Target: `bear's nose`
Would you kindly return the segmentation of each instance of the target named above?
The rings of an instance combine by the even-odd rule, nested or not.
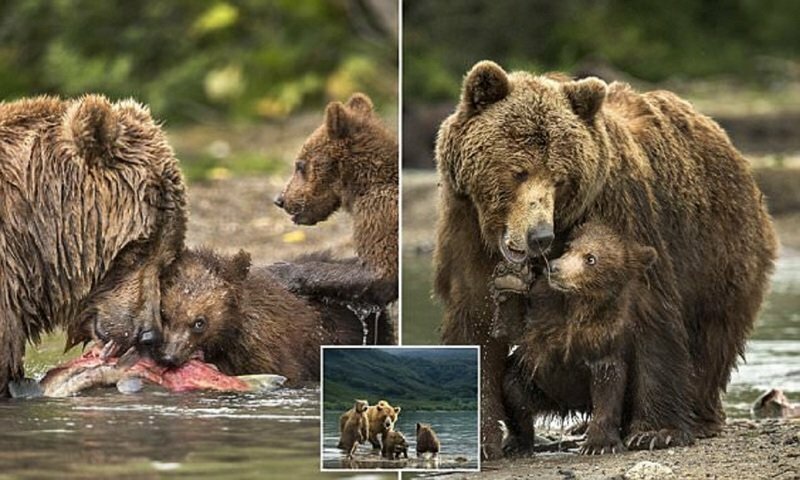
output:
[[[140,345],[151,347],[155,345],[159,342],[161,338],[160,333],[156,330],[152,329],[148,329],[142,331],[139,336],[138,341]]]
[[[280,194],[274,199],[274,203],[277,207],[282,208],[284,207],[284,196],[281,194]]]
[[[528,230],[526,238],[529,252],[535,255],[543,253],[544,250],[548,248],[554,239],[553,227],[549,224],[540,224],[535,227]]]
[[[549,272],[552,273],[557,273],[561,270],[560,269],[559,261],[555,260],[549,263],[548,268]]]
[[[159,363],[165,366],[170,367],[175,367],[179,366],[179,362],[178,358],[174,355],[170,354],[163,354],[159,359]]]

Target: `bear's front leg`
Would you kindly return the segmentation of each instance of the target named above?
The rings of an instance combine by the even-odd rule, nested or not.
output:
[[[627,381],[627,366],[622,358],[616,356],[588,362],[589,369],[591,373],[591,387],[592,417],[588,425],[586,433],[587,437],[580,449],[581,454],[591,455],[621,452],[625,449],[620,434],[622,412]]]
[[[527,295],[535,277],[527,263],[521,264],[512,264],[504,261],[497,264],[487,286],[494,306],[491,335],[495,339],[513,342],[521,336],[524,332],[527,303]]]
[[[16,315],[7,313],[11,310],[4,306],[0,308],[0,398],[6,398],[10,396],[9,385],[10,380],[18,380],[24,377],[23,361],[25,349],[26,331],[22,326]]]

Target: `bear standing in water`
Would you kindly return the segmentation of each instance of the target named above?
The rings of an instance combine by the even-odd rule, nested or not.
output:
[[[146,107],[129,100],[112,103],[102,96],[88,95],[72,100],[44,97],[0,104],[0,293],[0,397],[8,396],[8,381],[23,378],[23,360],[26,342],[37,342],[41,334],[63,327],[68,334],[68,347],[94,339],[105,346],[104,355],[122,353],[134,345],[150,346],[158,342],[161,320],[159,316],[160,275],[183,247],[186,224],[186,203],[184,187],[178,164],[164,134]]]
[[[293,222],[300,225],[313,225],[324,220],[341,208],[353,217],[353,241],[357,258],[341,260],[321,257],[299,262],[274,265],[269,269],[295,293],[317,297],[321,296],[346,301],[362,301],[372,305],[385,306],[398,298],[398,153],[396,140],[374,112],[371,100],[363,94],[354,94],[346,104],[332,102],[326,107],[324,123],[305,141],[296,161],[293,175],[281,194],[275,199],[275,204],[290,214]],[[378,343],[394,343],[394,332],[386,324]],[[387,323],[391,320],[385,314],[381,321]]]
[[[569,412],[591,413],[586,440],[581,449],[585,454],[610,453],[624,450],[622,439],[630,430],[631,417],[623,417],[624,407],[652,401],[642,397],[631,371],[636,364],[648,361],[647,353],[637,341],[635,332],[641,331],[637,316],[647,313],[647,305],[636,301],[647,287],[645,273],[658,258],[655,249],[622,238],[605,225],[589,223],[575,229],[566,251],[560,258],[550,261],[547,271],[535,283],[525,298],[537,306],[527,312],[524,329],[511,333],[512,338],[519,346],[510,357],[504,385],[504,398],[510,415],[507,452],[525,451],[532,447],[534,418],[538,415],[563,415]],[[686,444],[689,438],[667,438],[666,443]],[[565,374],[574,379],[566,388],[561,380]],[[657,400],[668,403],[680,401],[677,397]],[[654,378],[653,381],[670,382],[670,378]],[[650,408],[659,408],[656,400],[650,404]],[[638,441],[635,436],[629,442]]]
[[[438,437],[430,424],[416,423],[416,449],[417,457],[426,453],[431,453],[434,458],[438,455],[440,448],[440,443]]]
[[[227,375],[270,373],[286,376],[290,384],[308,381],[319,382],[319,345],[360,344],[362,334],[352,313],[344,308],[317,304],[293,294],[263,271],[250,271],[250,255],[243,251],[234,256],[224,256],[207,249],[185,250],[166,273],[162,296],[163,342],[159,347],[158,362],[168,365],[181,365],[200,351],[205,361],[215,364]]]
[[[337,447],[347,452],[348,459],[352,457],[358,445],[366,441],[369,433],[369,424],[367,416],[367,411],[369,407],[368,402],[364,400],[356,400],[353,407],[349,411],[342,415],[343,421],[340,426],[340,438]]]
[[[402,453],[403,457],[408,459],[408,444],[403,434],[392,430],[388,430],[381,435],[381,443],[382,441],[381,453],[382,457],[393,460],[399,459]]]

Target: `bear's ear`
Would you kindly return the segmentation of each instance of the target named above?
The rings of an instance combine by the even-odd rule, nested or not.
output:
[[[648,246],[637,246],[634,250],[634,254],[638,263],[642,267],[642,271],[644,271],[651,267],[657,260],[658,256],[656,249],[652,247]]]
[[[64,137],[73,149],[73,153],[82,158],[92,166],[104,163],[104,158],[110,156],[110,151],[119,136],[120,128],[117,118],[110,103],[104,96],[96,95],[87,95],[73,103],[68,109],[64,117],[63,130]]]
[[[230,282],[235,283],[239,283],[244,281],[248,275],[251,265],[251,256],[248,252],[241,250],[231,259],[229,264],[225,266],[225,270],[223,273],[224,278]]]
[[[465,78],[462,89],[461,107],[469,116],[479,113],[488,106],[505,98],[510,93],[510,86],[507,74],[499,65],[490,61],[481,61],[474,65]]]
[[[401,407],[397,406],[394,407],[395,415],[398,415],[400,413],[401,409]]]
[[[347,102],[346,106],[353,111],[363,114],[368,114],[372,112],[374,108],[373,104],[370,98],[366,95],[362,93],[357,92],[352,95]]]
[[[337,101],[329,103],[326,109],[325,116],[325,123],[328,136],[333,139],[340,139],[346,137],[349,131],[350,119],[345,107],[342,103]]]
[[[378,411],[382,411],[383,409],[383,405],[380,403],[376,405],[376,410]]]
[[[592,121],[602,106],[607,94],[608,88],[607,84],[603,81],[595,77],[590,77],[578,81],[563,83],[563,89],[565,94],[571,105],[573,111],[582,119],[587,122]]]

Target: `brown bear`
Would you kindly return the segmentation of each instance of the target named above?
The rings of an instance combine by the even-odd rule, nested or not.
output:
[[[215,364],[227,375],[270,373],[286,376],[288,386],[309,381],[319,382],[319,345],[332,344],[361,344],[362,332],[353,314],[345,308],[315,304],[290,292],[264,271],[251,271],[250,255],[244,251],[232,256],[223,256],[209,249],[186,249],[164,274],[162,296],[163,341],[159,347],[157,358],[160,363],[170,366],[182,365],[200,351],[205,361]]]
[[[341,416],[343,420],[340,424],[340,439],[337,448],[347,451],[348,458],[352,457],[358,445],[365,442],[368,436],[369,428],[367,413],[369,406],[367,400],[356,400],[353,408]]]
[[[43,97],[0,104],[0,292],[0,396],[8,396],[8,381],[23,377],[23,358],[26,341],[38,342],[40,334],[63,326],[68,334],[68,347],[94,338],[107,345],[106,354],[123,352],[133,345],[157,343],[160,326],[160,273],[183,247],[186,222],[186,203],[184,185],[177,162],[162,130],[144,107],[131,100],[111,103],[103,96],[89,95],[73,100]]]
[[[416,449],[417,457],[426,453],[431,453],[433,457],[437,456],[440,450],[440,442],[433,428],[429,424],[417,423],[416,426]]]
[[[382,434],[393,429],[401,409],[399,406],[393,407],[385,400],[381,400],[375,405],[370,406],[368,410],[369,432],[369,439],[374,449],[381,449],[380,439]],[[348,419],[352,414],[353,410],[351,409],[340,417],[340,428],[341,430]]]
[[[296,161],[292,177],[275,201],[276,205],[284,209],[296,224],[312,225],[325,220],[341,207],[353,217],[353,241],[358,261],[323,261],[286,264],[283,269],[273,269],[293,291],[301,294],[358,300],[383,306],[397,299],[398,275],[398,155],[396,140],[374,112],[371,100],[363,94],[354,94],[346,104],[332,102],[327,106],[323,124],[315,130],[303,145]]]
[[[592,413],[581,452],[588,454],[614,453],[624,449],[621,438],[629,429],[630,417],[622,417],[625,404],[637,404],[637,387],[634,383],[631,366],[648,361],[636,347],[635,334],[639,330],[635,316],[636,301],[647,288],[644,274],[656,260],[656,249],[625,240],[605,225],[590,222],[573,230],[567,249],[560,258],[549,261],[547,273],[537,280],[527,297],[536,308],[531,308],[525,319],[526,327],[510,337],[519,346],[510,357],[504,385],[504,400],[510,419],[506,449],[510,454],[531,450],[533,439],[533,423],[537,415],[558,415],[567,412]],[[568,371],[573,381],[565,388],[561,375]],[[688,439],[675,438],[676,443],[686,443]]]
[[[408,458],[408,447],[407,442],[402,433],[391,430],[383,432],[381,439],[382,446],[381,449],[381,456],[388,459],[395,460],[400,458],[401,454],[406,458]]]
[[[374,449],[381,449],[380,437],[382,434],[393,429],[396,423],[402,407],[397,406],[393,407],[386,400],[381,400],[375,405],[370,406],[368,413],[369,422],[370,426],[369,431],[369,440]]]
[[[764,297],[776,253],[776,236],[761,194],[745,160],[716,123],[670,92],[660,91],[640,94],[621,82],[608,85],[595,77],[573,82],[556,75],[537,76],[526,72],[507,73],[495,63],[483,60],[466,75],[458,108],[441,126],[435,151],[441,187],[435,254],[435,293],[444,304],[442,339],[447,344],[478,344],[482,346],[482,441],[484,457],[494,458],[502,454],[500,420],[507,420],[502,401],[502,380],[509,343],[491,336],[493,306],[488,284],[496,265],[503,260],[519,264],[559,256],[565,238],[574,227],[591,219],[606,224],[625,238],[655,248],[659,258],[645,276],[649,288],[642,292],[635,320],[642,330],[635,340],[645,362],[633,365],[638,402],[623,413],[631,416],[628,440],[637,439],[634,446],[663,448],[669,439],[711,435],[721,430],[724,417],[720,399]],[[640,310],[647,310],[647,318],[638,318]]]

